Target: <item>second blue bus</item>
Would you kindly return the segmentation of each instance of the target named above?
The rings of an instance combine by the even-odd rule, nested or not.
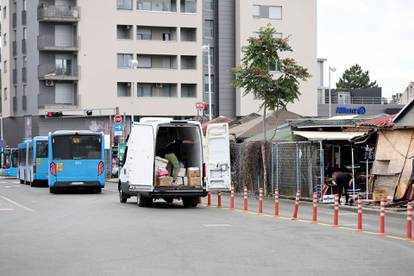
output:
[[[68,187],[78,187],[92,189],[99,194],[105,185],[105,169],[104,134],[90,131],[57,131],[49,134],[49,174],[48,183],[51,193],[56,193],[59,188]]]
[[[8,177],[17,177],[18,161],[18,153],[17,148],[6,148],[3,150],[2,157],[2,162],[3,166],[2,171],[2,175]]]
[[[19,163],[18,176],[20,183],[24,183],[29,184],[33,186],[43,183],[47,184],[48,176],[48,136],[37,136],[32,139],[24,141],[18,145],[19,154],[18,155]]]

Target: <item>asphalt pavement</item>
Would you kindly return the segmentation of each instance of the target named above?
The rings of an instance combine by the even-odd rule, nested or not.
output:
[[[47,188],[33,188],[20,184],[16,180],[0,178],[0,275],[196,275],[390,275],[412,275],[414,270],[414,243],[397,237],[403,237],[404,221],[398,216],[387,216],[387,227],[390,237],[382,237],[372,233],[359,233],[353,230],[355,222],[353,212],[344,213],[340,220],[343,228],[330,227],[332,211],[330,206],[320,207],[320,220],[325,223],[316,225],[309,223],[311,207],[302,204],[299,211],[300,221],[291,221],[291,201],[281,201],[281,219],[272,217],[272,201],[265,201],[265,216],[256,215],[257,200],[249,200],[251,214],[239,210],[233,211],[223,208],[206,207],[206,198],[203,205],[193,209],[184,209],[179,201],[170,206],[162,201],[156,202],[153,208],[139,208],[134,197],[125,204],[119,203],[115,184],[109,183],[101,194],[76,191],[60,194],[50,194]],[[377,218],[375,214],[365,214],[366,226],[375,232]],[[235,206],[241,209],[242,200],[237,198]],[[228,207],[228,197],[223,197],[223,206]]]

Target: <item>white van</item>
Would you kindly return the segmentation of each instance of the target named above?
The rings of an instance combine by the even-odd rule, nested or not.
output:
[[[118,189],[121,203],[125,203],[129,197],[138,196],[138,206],[143,207],[151,205],[154,199],[163,199],[169,203],[176,199],[182,199],[185,207],[195,207],[199,197],[206,196],[208,191],[230,191],[231,183],[230,150],[228,124],[213,124],[208,126],[205,139],[200,123],[193,121],[176,121],[171,118],[144,118],[140,122],[132,125],[130,134],[128,139],[126,153],[120,173]],[[164,156],[157,156],[172,140],[191,141],[191,143],[182,143],[179,147],[179,160],[183,167],[198,170],[199,177],[191,178],[191,186],[189,177],[187,183],[183,180],[179,183],[173,181],[173,185],[160,185],[159,177],[155,162]]]

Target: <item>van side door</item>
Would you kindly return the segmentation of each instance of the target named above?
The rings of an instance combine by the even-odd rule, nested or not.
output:
[[[205,145],[206,149],[205,153],[206,169],[206,176],[207,190],[209,191],[213,190],[218,191],[229,191],[231,188],[231,171],[230,154],[229,131],[229,127],[227,123],[221,124],[212,124],[208,125],[206,133]]]

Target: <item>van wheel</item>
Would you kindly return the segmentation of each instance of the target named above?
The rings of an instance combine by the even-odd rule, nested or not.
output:
[[[100,186],[94,189],[95,193],[97,193],[98,194],[102,192],[102,188]]]
[[[194,198],[183,198],[183,204],[185,208],[195,208],[198,204],[198,198],[196,197]]]
[[[55,187],[50,187],[49,190],[50,193],[55,194],[57,193],[57,188]]]
[[[22,180],[20,180],[20,184],[24,184],[24,181]]]
[[[152,199],[151,198],[147,198],[141,195],[139,195],[138,202],[138,206],[141,207],[150,207],[152,203]]]
[[[34,181],[30,183],[30,186],[33,187],[37,187],[37,185],[36,181]]]
[[[119,193],[119,197],[120,203],[126,203],[128,198],[128,197],[120,188]]]

